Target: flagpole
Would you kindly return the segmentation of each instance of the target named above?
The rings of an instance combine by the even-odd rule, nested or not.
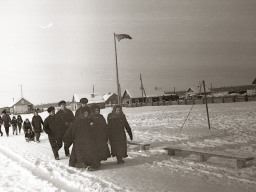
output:
[[[114,32],[114,37],[115,51],[116,66],[116,78],[117,88],[118,100],[118,104],[121,104],[121,93],[119,80],[118,69],[117,56],[116,41],[115,33]]]

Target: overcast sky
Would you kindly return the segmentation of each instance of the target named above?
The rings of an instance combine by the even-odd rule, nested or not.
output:
[[[256,76],[256,0],[152,0],[31,0],[0,0],[0,53],[1,79],[0,106],[5,106],[21,96],[19,85],[23,84],[23,94],[25,98],[34,104],[71,100],[74,93],[91,93],[94,84],[96,93],[116,92],[114,42],[113,33],[127,33],[134,39],[130,40],[124,39],[117,43],[118,58],[121,89],[133,86],[139,88],[139,74],[142,73],[144,86],[148,88],[161,87],[165,90],[173,90],[174,85],[179,90],[185,90],[194,85],[198,85],[199,81],[205,80],[208,88],[212,82],[213,87],[250,84]]]

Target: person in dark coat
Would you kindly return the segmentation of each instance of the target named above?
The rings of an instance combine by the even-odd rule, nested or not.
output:
[[[80,108],[76,110],[75,115],[76,118],[80,116],[80,112],[83,107],[84,109],[84,107],[88,109],[89,113],[90,116],[91,112],[90,107],[86,104],[88,104],[88,99],[86,98],[82,98],[80,99],[81,107]]]
[[[64,140],[71,140],[73,144],[73,146],[69,162],[69,166],[73,167],[82,168],[86,168],[87,170],[91,170],[96,169],[100,167],[100,160],[99,160],[97,151],[96,146],[96,140],[93,127],[89,124],[91,124],[91,120],[89,117],[89,112],[88,108],[82,108],[80,112],[80,117],[76,118],[70,129],[69,128],[64,137]]]
[[[59,160],[59,156],[58,151],[60,148],[60,144],[58,142],[58,138],[57,140],[59,133],[60,135],[60,131],[56,125],[56,121],[55,108],[52,106],[47,109],[49,116],[44,120],[44,124],[43,129],[48,136],[49,141],[55,158],[57,160]]]
[[[17,136],[17,120],[15,116],[14,115],[11,121],[11,123],[13,131],[13,136],[15,133],[15,131]]]
[[[94,130],[96,138],[96,144],[99,158],[101,159],[99,160],[107,160],[107,158],[111,157],[108,145],[108,126],[107,126],[105,118],[100,113],[100,108],[97,104],[93,104],[91,107],[91,115],[90,117],[92,122],[92,126]]]
[[[58,139],[59,148],[63,147],[62,146],[63,141],[63,137],[65,133],[69,128],[72,124],[74,120],[74,115],[72,111],[66,108],[66,102],[64,101],[60,101],[58,105],[60,106],[60,110],[57,112],[55,117],[56,119],[56,125],[58,129],[59,131],[60,129],[60,134],[59,134],[57,139]],[[65,154],[66,156],[70,156],[69,148],[71,145],[71,143],[69,142],[64,143],[64,148]]]
[[[8,138],[9,134],[9,128],[11,125],[11,119],[9,115],[9,113],[8,115],[6,110],[5,108],[2,112],[3,114],[2,118],[5,129],[5,131]]]
[[[0,130],[1,136],[3,136],[3,132],[1,131],[1,127],[3,123],[2,117],[0,115]]]
[[[29,129],[33,130],[32,129],[31,123],[28,118],[26,118],[23,124],[23,130],[25,134],[27,133],[28,129]]]
[[[27,142],[32,141],[34,141],[35,134],[34,133],[31,129],[28,129],[26,133],[25,134],[25,139]]]
[[[113,108],[112,112],[107,117],[109,129],[109,136],[111,148],[111,154],[112,156],[117,158],[117,163],[120,164],[124,163],[123,158],[127,157],[127,142],[126,144],[127,138],[126,139],[125,129],[129,135],[129,136],[132,141],[133,137],[132,132],[130,127],[120,105],[115,105]]]
[[[19,133],[20,135],[22,126],[23,121],[22,117],[19,115],[17,117],[17,122]]]
[[[36,111],[35,110],[34,115],[32,118],[32,125],[34,133],[35,133],[36,141],[38,143],[40,142],[39,137],[40,139],[40,135],[42,131],[42,125],[44,124],[42,119],[40,115],[38,115],[38,111]]]

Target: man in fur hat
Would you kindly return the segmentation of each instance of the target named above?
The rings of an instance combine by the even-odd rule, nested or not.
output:
[[[74,115],[72,111],[66,108],[66,102],[64,101],[60,101],[58,105],[60,106],[60,110],[56,113],[56,125],[58,129],[59,131],[60,129],[60,134],[59,134],[57,139],[58,139],[59,148],[63,147],[62,146],[63,141],[63,137],[65,133],[69,128],[72,124],[74,120]],[[69,150],[70,144],[68,143],[64,144],[64,148],[65,154],[66,156],[70,156],[70,154]]]
[[[59,156],[58,152],[59,148],[58,139],[60,132],[56,126],[55,121],[55,108],[52,106],[47,109],[49,115],[44,121],[43,129],[48,136],[49,141],[52,148],[53,153],[56,160],[59,160]]]
[[[81,112],[81,109],[85,107],[88,109],[88,110],[90,116],[91,112],[90,107],[86,104],[88,104],[88,99],[86,98],[82,98],[80,99],[81,107],[80,108],[76,110],[75,115],[76,118],[80,116]]]

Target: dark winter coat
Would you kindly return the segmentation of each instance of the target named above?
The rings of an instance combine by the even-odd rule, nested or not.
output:
[[[17,127],[17,119],[12,119],[11,122],[12,126]]]
[[[24,121],[23,126],[24,132],[26,133],[28,129],[31,129],[32,131],[32,127],[30,122],[28,122]]]
[[[34,139],[35,134],[34,133],[32,130],[30,133],[26,132],[25,135],[25,139],[29,141],[33,141]]]
[[[76,118],[80,117],[80,115],[82,107],[80,107],[80,108],[76,110],[75,115]],[[89,106],[85,106],[88,110],[89,116],[91,114],[91,110]]]
[[[56,125],[56,115],[52,116],[50,115],[44,120],[44,124],[43,129],[48,136],[49,138],[57,140],[57,137],[58,139],[61,135],[61,132],[57,126]]]
[[[0,128],[3,123],[2,117],[0,115]]]
[[[17,122],[18,126],[21,126],[23,122],[22,118],[21,117],[17,117]]]
[[[55,121],[57,128],[60,132],[60,135],[62,139],[64,135],[68,128],[70,127],[74,120],[74,115],[72,111],[68,109],[64,109],[66,110],[60,110],[56,113],[55,117]]]
[[[35,133],[38,133],[42,132],[42,125],[44,124],[42,119],[41,116],[37,115],[38,116],[33,116],[32,121],[32,125]]]
[[[2,118],[4,125],[4,127],[10,127],[11,118],[10,117],[8,114],[3,114]]]
[[[93,127],[95,134],[96,140],[96,144],[98,153],[100,160],[107,160],[108,157],[110,157],[110,153],[107,142],[108,142],[108,126],[107,126],[105,118],[100,114],[94,114],[92,115],[91,116],[91,120],[93,123],[92,127]]]
[[[88,166],[92,166],[93,168],[97,168],[100,166],[100,162],[98,156],[96,148],[96,140],[93,128],[90,126],[91,120],[88,118],[76,118],[70,129],[65,133],[64,138],[64,143],[66,140],[71,141],[72,141],[73,145],[71,156],[69,162],[69,166],[80,168],[84,168]]]
[[[116,156],[121,158],[122,157],[127,157],[127,145],[126,140],[127,140],[125,132],[125,128],[131,139],[132,141],[132,132],[130,127],[128,123],[124,114],[120,114],[110,113],[107,118],[108,122],[109,132],[109,136],[111,147],[111,154],[114,158]]]

